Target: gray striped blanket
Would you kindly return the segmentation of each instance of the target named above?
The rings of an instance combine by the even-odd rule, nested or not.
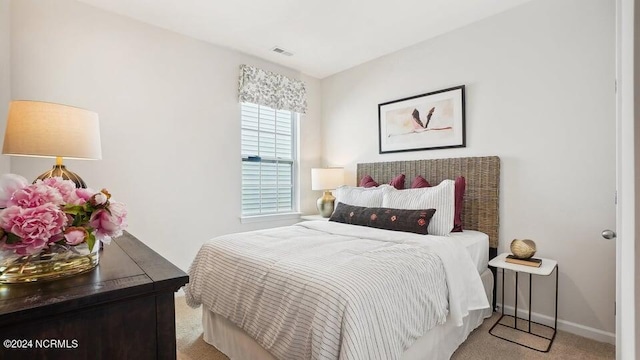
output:
[[[208,309],[225,317],[242,329],[278,359],[398,359],[415,340],[433,327],[446,321],[449,311],[458,323],[467,312],[484,304],[472,304],[464,293],[466,288],[479,290],[487,301],[474,265],[464,248],[456,249],[448,238],[409,234],[336,223],[319,221],[301,223],[293,226],[221,236],[203,245],[190,268],[190,281],[185,290],[187,303],[194,308],[202,304]],[[465,256],[480,288],[464,283],[473,276],[460,270],[466,267],[459,264]],[[452,302],[452,296],[465,297]],[[454,280],[460,284],[449,285]]]

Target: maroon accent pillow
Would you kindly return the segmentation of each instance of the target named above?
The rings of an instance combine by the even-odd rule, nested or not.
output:
[[[466,187],[466,181],[464,177],[460,176],[455,179],[455,191],[454,199],[455,197],[454,216],[454,226],[451,232],[463,232],[462,223],[462,217],[463,203],[464,195]]]
[[[422,188],[431,187],[430,183],[425,179],[422,176],[418,175],[413,181],[411,185],[411,188]]]
[[[404,174],[400,174],[394,178],[389,182],[389,185],[391,185],[398,190],[404,190],[405,176]]]
[[[348,205],[339,202],[329,221],[338,222],[348,224],[372,227],[382,229],[415,233],[424,235],[428,234],[427,229],[430,222],[436,211],[435,209],[411,210],[384,208],[372,208]]]
[[[376,187],[380,185],[379,184],[373,180],[373,179],[370,175],[366,175],[361,179],[360,184],[359,186],[362,187],[368,188],[372,187]]]

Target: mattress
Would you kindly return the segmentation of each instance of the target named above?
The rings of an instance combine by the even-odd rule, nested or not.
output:
[[[465,230],[462,232],[455,232],[450,234],[450,238],[454,239],[465,247],[475,264],[479,274],[481,274],[488,268],[489,254],[489,238],[487,234],[478,231],[470,230]]]
[[[450,320],[432,329],[418,339],[403,353],[401,360],[442,360],[449,359],[455,351],[467,338],[472,331],[482,324],[484,320],[492,315],[491,309],[483,309],[481,310],[472,310],[463,320],[462,326],[457,326]],[[245,332],[223,317],[214,313],[203,307],[203,340],[207,343],[214,346],[232,360],[250,359],[255,360],[278,360],[263,348]],[[487,269],[480,275],[488,301],[492,303],[492,290],[494,286],[494,279],[491,271]]]
[[[310,221],[291,226],[223,236],[204,244],[190,268],[190,281],[185,290],[188,305],[195,307],[201,305],[233,322],[278,358],[375,359],[399,359],[404,349],[433,327],[451,320],[459,326],[469,311],[489,308],[480,275],[470,255],[463,245],[452,238],[391,231],[322,221]]]

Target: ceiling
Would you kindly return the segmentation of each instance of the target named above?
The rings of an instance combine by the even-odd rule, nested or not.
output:
[[[525,0],[237,0],[77,0],[85,3],[208,42],[236,50],[289,67],[318,78],[322,78],[439,35],[530,1]],[[275,53],[271,50],[275,45],[295,54],[291,57]]]

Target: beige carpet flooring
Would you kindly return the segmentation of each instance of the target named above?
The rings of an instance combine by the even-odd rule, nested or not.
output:
[[[490,335],[488,331],[498,318],[496,313],[492,318],[486,319],[480,327],[470,334],[469,338],[464,342],[454,354],[452,359],[458,360],[533,359],[578,359],[582,360],[601,359],[615,359],[615,346],[608,344],[602,343],[564,332],[559,331],[549,353],[542,353],[513,344]],[[185,304],[184,296],[176,297],[176,320],[178,360],[222,360],[228,358],[214,347],[204,342],[202,338],[201,308],[192,309]]]

